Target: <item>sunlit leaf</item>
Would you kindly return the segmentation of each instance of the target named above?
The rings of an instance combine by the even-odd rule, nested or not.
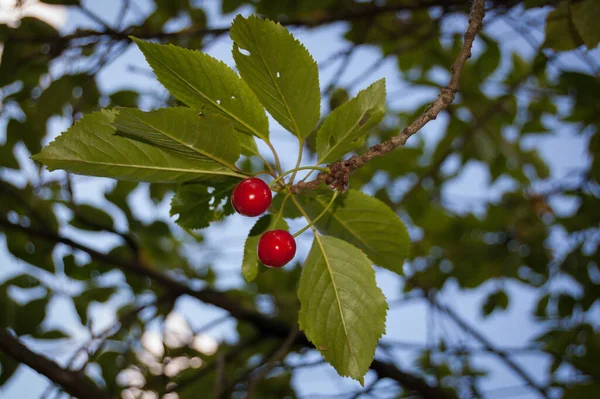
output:
[[[126,180],[158,182],[213,181],[221,181],[227,176],[240,176],[213,161],[189,158],[178,153],[114,135],[114,129],[111,125],[116,111],[103,111],[87,115],[32,158],[44,164],[51,170],[61,169],[78,174],[108,177]]]
[[[269,113],[285,128],[301,139],[306,138],[315,128],[320,116],[320,96],[317,64],[303,45],[298,41],[281,25],[269,20],[263,20],[255,16],[244,18],[238,15],[232,24],[230,35],[234,42],[233,55],[240,74],[256,94]]]
[[[343,155],[363,145],[370,128],[374,126],[381,121],[386,111],[385,99],[386,100],[385,80],[381,79],[362,91],[354,98],[335,109],[325,120],[319,129],[317,135],[317,150],[319,158],[318,163],[323,163],[337,161]]]

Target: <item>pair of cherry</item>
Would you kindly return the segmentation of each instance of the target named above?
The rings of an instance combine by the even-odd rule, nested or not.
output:
[[[231,202],[236,212],[242,215],[253,217],[258,216],[265,212],[271,204],[272,196],[270,188],[262,179],[252,177],[244,180],[237,185],[233,191],[231,197]],[[294,238],[288,231],[282,230],[273,230],[265,232],[260,238],[258,245],[258,256],[260,261],[266,266],[276,268],[282,267],[294,258],[296,250],[296,244]]]

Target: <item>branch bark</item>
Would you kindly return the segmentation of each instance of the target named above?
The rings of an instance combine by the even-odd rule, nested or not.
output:
[[[203,302],[225,310],[238,320],[251,324],[262,336],[273,337],[284,340],[290,335],[291,326],[280,320],[267,317],[260,313],[244,307],[237,301],[231,298],[225,293],[217,291],[209,287],[196,290],[172,277],[162,273],[152,266],[141,263],[135,259],[128,260],[105,254],[50,231],[14,224],[0,216],[0,227],[9,230],[19,231],[55,243],[60,243],[89,254],[93,259],[111,266],[115,266],[124,271],[147,277],[170,291],[174,296],[187,295]],[[391,363],[374,360],[370,367],[381,378],[389,378],[396,381],[409,390],[419,392],[424,398],[433,399],[452,399],[456,397],[441,388],[430,385],[423,379],[401,370]],[[315,348],[302,332],[295,337],[294,345],[310,348]]]
[[[453,102],[459,90],[461,73],[465,63],[471,56],[471,51],[474,40],[481,28],[483,19],[485,15],[485,0],[475,0],[471,12],[469,23],[464,36],[464,42],[456,60],[451,68],[451,76],[449,84],[443,88],[435,101],[414,121],[403,129],[400,134],[384,142],[373,146],[364,154],[354,156],[347,160],[334,163],[329,165],[330,173],[320,172],[314,180],[307,182],[300,182],[294,185],[290,189],[292,193],[297,193],[303,190],[309,190],[317,188],[323,182],[338,189],[344,190],[348,186],[350,173],[376,157],[385,155],[396,148],[405,144],[409,138],[420,130],[429,122],[436,119],[439,114]]]
[[[58,384],[62,387],[64,391],[75,397],[86,399],[110,399],[114,397],[102,390],[87,377],[83,373],[67,370],[48,358],[32,351],[17,338],[5,329],[0,329],[0,351],[19,362],[24,364]]]

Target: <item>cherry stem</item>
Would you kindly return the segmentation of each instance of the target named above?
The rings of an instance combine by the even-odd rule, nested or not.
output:
[[[304,167],[300,167],[289,170],[282,174],[272,181],[269,185],[270,188],[274,187],[282,178],[292,173],[296,173],[297,171],[304,170],[318,170],[327,173],[330,171],[326,168],[314,166],[302,166]]]
[[[325,215],[325,214],[333,204],[339,192],[338,191],[334,191],[334,193],[330,201],[323,211],[307,225],[293,234],[294,239],[295,238],[314,225],[319,219]]]
[[[269,175],[275,178],[276,176],[273,171],[263,170],[252,174],[253,177],[255,177],[259,175]]]

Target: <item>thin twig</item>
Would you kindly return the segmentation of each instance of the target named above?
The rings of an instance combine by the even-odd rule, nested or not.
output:
[[[505,364],[524,380],[528,385],[537,391],[542,397],[547,398],[549,397],[546,388],[541,386],[530,377],[528,373],[523,370],[508,354],[495,348],[495,347],[486,337],[465,321],[449,307],[443,305],[438,301],[433,301],[432,304],[442,311],[461,328],[482,344],[488,351],[495,354],[503,360]]]
[[[465,63],[471,56],[471,50],[475,37],[481,28],[485,12],[484,8],[485,0],[474,0],[468,27],[464,35],[464,42],[458,56],[451,69],[451,75],[450,82],[441,91],[437,99],[428,107],[426,111],[408,126],[404,128],[400,134],[383,143],[377,144],[364,154],[354,156],[347,160],[334,163],[329,166],[331,172],[318,174],[316,179],[309,182],[300,182],[290,188],[292,192],[297,193],[303,190],[314,189],[324,182],[343,190],[348,186],[350,172],[359,168],[372,159],[387,154],[399,146],[404,145],[408,139],[422,128],[429,122],[436,119],[439,114],[453,102],[458,91],[461,73]]]
[[[150,279],[155,283],[170,291],[172,295],[187,295],[227,311],[238,320],[249,323],[264,336],[284,338],[288,336],[291,327],[286,323],[279,320],[270,318],[254,310],[246,308],[235,299],[226,294],[207,287],[197,290],[147,264],[138,262],[134,259],[128,260],[100,252],[48,230],[24,226],[12,223],[5,218],[0,216],[0,227],[6,230],[19,231],[50,242],[61,243],[75,249],[85,252],[95,260],[120,269],[126,272],[144,276]],[[402,370],[395,365],[375,359],[369,367],[381,378],[389,378],[396,381],[408,389],[418,391],[425,399],[451,399],[455,396],[439,387],[429,385],[424,379]],[[295,345],[310,348],[315,348],[303,333],[299,333],[296,338]]]
[[[26,365],[60,385],[69,394],[76,397],[90,399],[112,399],[111,395],[102,390],[87,377],[83,373],[64,369],[60,365],[44,356],[32,351],[17,338],[6,329],[0,329],[0,352],[1,352],[17,361]]]
[[[257,387],[266,377],[276,364],[278,362],[284,359],[289,352],[299,332],[298,327],[290,329],[290,333],[286,339],[272,356],[268,360],[268,361],[264,367],[257,376],[250,380],[248,384],[247,393],[246,399],[251,399],[253,396]]]

